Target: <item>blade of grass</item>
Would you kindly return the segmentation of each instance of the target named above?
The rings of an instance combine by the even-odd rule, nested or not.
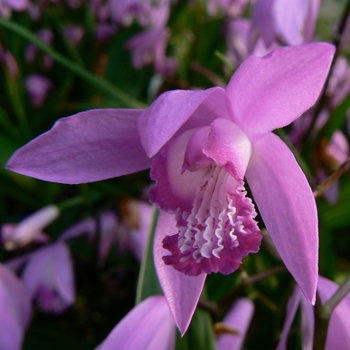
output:
[[[34,44],[44,52],[52,57],[55,61],[76,74],[77,75],[95,86],[120,102],[126,107],[133,108],[145,108],[146,105],[126,94],[109,82],[91,73],[74,62],[72,62],[53,49],[42,41],[33,33],[19,24],[3,18],[0,18],[0,25]]]

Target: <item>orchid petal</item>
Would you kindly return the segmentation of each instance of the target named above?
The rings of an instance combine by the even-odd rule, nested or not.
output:
[[[29,176],[48,181],[72,184],[102,180],[127,174],[146,169],[150,167],[150,161],[147,157],[141,145],[137,129],[137,118],[143,112],[138,110],[114,109],[106,109],[102,110],[92,110],[80,113],[68,118],[60,119],[51,130],[38,137],[17,151],[10,160],[7,166],[10,170]]]
[[[42,248],[29,256],[27,264],[23,272],[23,281],[27,286],[29,291],[29,295],[33,298],[37,297],[40,307],[46,311],[61,312],[75,301],[75,292],[72,262],[69,251],[65,243],[58,243]],[[56,297],[52,298],[48,302],[44,294],[47,291]]]
[[[203,151],[206,155],[214,160],[217,164],[225,169],[234,177],[238,180],[242,180],[244,176],[251,154],[251,143],[243,131],[234,123],[226,119],[218,118],[211,125],[211,131],[204,145]]]
[[[171,350],[175,348],[175,328],[174,322],[165,299],[163,296],[153,296],[146,299],[131,310],[112,331],[108,336],[103,343],[98,346],[95,350],[112,350],[116,349],[125,350],[153,349],[162,350]]]
[[[286,317],[280,337],[280,340],[277,346],[276,350],[283,350],[287,349],[287,345],[288,335],[301,300],[302,296],[300,289],[298,286],[296,286],[293,293],[288,302],[287,308]]]
[[[275,135],[271,133],[262,138],[254,145],[253,154],[246,175],[251,190],[267,229],[283,261],[297,282],[309,302],[314,303],[318,276],[318,230],[317,211],[314,197],[306,178],[288,147]]]
[[[179,208],[190,212],[192,208],[198,184],[202,181],[207,171],[205,168],[193,172],[187,170],[182,173],[185,157],[187,144],[194,132],[190,130],[173,139],[163,148],[158,156],[152,161],[151,178],[156,181],[157,185],[150,191],[150,199],[152,203],[156,205],[162,210],[174,212]]]
[[[349,331],[350,327],[350,293],[335,307],[331,316],[328,330],[325,349],[327,350],[338,349],[350,349],[350,335]],[[321,276],[319,276],[318,290],[321,298],[321,302],[324,303],[336,292],[339,287],[337,284]]]
[[[76,238],[82,235],[82,234],[86,234],[91,237],[93,236],[97,229],[97,224],[95,219],[88,219],[78,222],[71,226],[67,229],[59,236],[57,240],[58,242],[65,241],[71,239]]]
[[[75,300],[75,289],[73,271],[73,263],[71,255],[67,245],[63,243],[61,244],[56,244],[51,247],[54,249],[51,254],[54,254],[54,258],[53,262],[54,266],[54,277],[56,287],[57,285],[57,290],[60,295],[64,300],[67,306],[73,304]]]
[[[217,106],[221,104],[216,102],[219,98],[223,102],[224,90],[218,87],[200,91],[180,90],[169,91],[158,97],[156,101],[140,115],[138,128],[139,127],[141,142],[149,157],[153,157],[174,135],[182,126],[196,111],[200,107],[205,108],[205,113],[200,113],[199,119],[201,124],[196,123],[196,127],[207,125],[217,117],[220,112]]]
[[[274,5],[272,10],[273,16],[275,20],[275,24],[277,33],[282,36],[285,41],[290,45],[299,45],[305,42],[304,33],[305,35],[305,26],[311,20],[308,18],[309,12],[310,1],[300,0],[289,1],[287,0],[278,0],[274,1]]]
[[[0,263],[0,307],[1,311],[0,322],[0,348],[8,350],[20,350],[24,332],[29,323],[31,315],[31,301],[24,283],[13,273],[3,265]]]
[[[43,235],[44,234],[40,231],[52,222],[58,217],[60,212],[58,207],[54,205],[49,205],[28,216],[17,225],[6,239],[5,245],[5,249],[10,250],[22,247],[30,242]]]
[[[241,349],[253,315],[254,309],[254,303],[250,299],[246,298],[242,298],[237,300],[228,312],[223,321],[223,323],[228,324],[240,332],[238,335],[227,334],[219,336],[217,342],[217,346],[218,350],[239,350]]]
[[[258,135],[263,135],[277,128],[283,127],[291,123],[316,102],[328,73],[334,52],[334,46],[324,43],[314,43],[305,45],[279,48],[262,58],[251,56],[244,61],[231,79],[226,90],[228,104],[231,108],[233,119],[251,139]]]
[[[176,324],[183,335],[185,333],[189,325],[198,302],[205,281],[206,275],[202,274],[196,277],[188,276],[176,270],[171,266],[165,265],[162,257],[168,253],[168,251],[162,247],[162,242],[166,235],[170,236],[177,233],[175,216],[161,211],[158,220],[154,243],[154,259],[158,277]]]
[[[272,14],[272,10],[275,0],[258,0],[255,2],[254,9],[252,19],[252,24],[253,28],[259,32],[258,34],[263,40],[266,46],[270,46],[275,39],[275,35],[274,20]]]

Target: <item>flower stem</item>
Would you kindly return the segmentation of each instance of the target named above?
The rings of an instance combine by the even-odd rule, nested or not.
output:
[[[57,62],[77,75],[89,82],[120,102],[124,107],[137,108],[145,108],[146,105],[126,94],[109,82],[91,73],[76,63],[69,60],[47,45],[29,30],[19,24],[3,18],[0,18],[0,25],[13,32],[36,45],[41,50],[52,57]]]
[[[319,294],[317,292],[316,304],[314,309],[315,323],[314,337],[313,346],[313,350],[324,350],[325,348],[327,334],[329,322],[330,317],[325,314],[324,311],[324,307],[321,302]]]
[[[330,316],[335,308],[346,296],[350,291],[350,275],[345,281],[337,290],[332,296],[323,306],[323,312],[326,316],[330,317]]]
[[[246,287],[252,285],[273,275],[286,271],[285,266],[281,265],[280,266],[276,266],[256,274],[251,276],[249,276],[244,272],[241,273],[241,277],[242,281],[239,285],[235,287],[225,295],[221,299],[218,303],[219,309],[227,305],[231,304],[234,299],[241,293],[243,292]]]

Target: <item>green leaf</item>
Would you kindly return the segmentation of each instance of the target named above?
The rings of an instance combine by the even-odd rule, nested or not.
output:
[[[153,246],[154,238],[159,212],[157,209],[154,209],[152,224],[144,256],[142,262],[139,276],[137,289],[136,296],[136,303],[139,303],[150,296],[155,295],[163,294],[162,289],[159,283],[157,274],[155,269],[153,255]]]
[[[122,103],[125,107],[136,108],[145,108],[144,104],[136,100],[119,89],[109,82],[91,73],[76,63],[69,60],[47,45],[29,30],[19,24],[3,18],[0,18],[0,25],[4,27],[36,45],[41,50],[52,57],[57,62],[87,81],[93,84],[98,88]]]

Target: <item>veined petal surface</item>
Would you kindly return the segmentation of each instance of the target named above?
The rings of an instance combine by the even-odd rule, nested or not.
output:
[[[172,350],[175,346],[175,325],[170,312],[166,301],[163,296],[157,295],[148,298],[133,308],[120,322],[112,331],[108,336],[103,343],[98,346],[95,350],[139,350],[143,349],[148,350]]]
[[[176,234],[178,230],[176,226],[175,216],[161,211],[158,220],[154,242],[154,254],[155,266],[157,271],[158,277],[176,324],[183,335],[185,333],[189,325],[198,302],[206,278],[206,274],[201,274],[198,276],[188,276],[176,270],[171,266],[165,265],[165,264],[162,258],[169,252],[161,246],[163,239],[168,235],[170,236]]]
[[[275,135],[270,133],[258,141],[254,146],[252,157],[247,169],[246,177],[251,190],[267,229],[283,261],[297,282],[309,302],[314,303],[318,276],[318,227],[317,210],[313,194],[305,176],[288,147]]]
[[[334,46],[326,43],[313,43],[304,45],[279,48],[262,58],[251,56],[244,61],[231,79],[226,90],[228,104],[231,108],[233,119],[252,140],[256,136],[263,135],[277,128],[284,127],[292,122],[315,103],[323,87],[334,53]]]
[[[205,90],[175,90],[166,92],[157,98],[142,114],[139,119],[139,129],[142,144],[148,156],[152,157],[163,147],[197,110],[200,107],[204,108],[205,113],[201,113],[200,118],[196,118],[195,127],[206,126],[217,117],[214,107],[217,109],[218,99],[222,101],[221,105],[225,105],[224,100],[224,89],[217,87]]]
[[[141,145],[137,129],[137,120],[142,111],[127,109],[104,109],[86,111],[67,118],[60,119],[51,130],[39,136],[17,151],[12,157],[7,165],[7,169],[29,176],[48,181],[71,184],[83,183],[107,179],[135,172],[149,168],[151,161],[146,155]]]

